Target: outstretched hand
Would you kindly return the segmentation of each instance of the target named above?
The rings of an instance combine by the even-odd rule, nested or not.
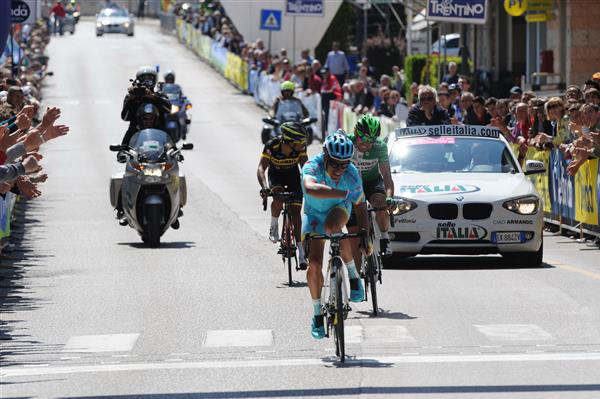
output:
[[[41,130],[44,131],[52,126],[56,120],[60,117],[61,113],[60,109],[56,107],[47,108],[46,112],[43,117],[40,127]]]
[[[45,141],[48,141],[65,135],[69,132],[70,128],[68,126],[64,125],[57,125],[55,126],[50,126],[45,132],[43,136]]]

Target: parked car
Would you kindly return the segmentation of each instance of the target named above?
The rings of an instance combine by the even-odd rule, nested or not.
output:
[[[434,42],[431,48],[431,54],[437,55],[439,54],[443,56],[444,54],[444,46],[445,48],[445,54],[448,56],[458,56],[460,47],[460,34],[456,33],[453,33],[442,36],[438,41]]]

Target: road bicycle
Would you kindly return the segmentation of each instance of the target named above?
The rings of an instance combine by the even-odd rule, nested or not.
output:
[[[343,239],[356,238],[365,238],[359,233],[337,233],[335,234],[311,235],[309,239],[321,239],[330,241],[330,245],[328,266],[325,281],[321,295],[322,301],[322,313],[326,320],[326,337],[330,337],[330,331],[333,330],[336,348],[336,356],[338,356],[341,362],[345,362],[344,320],[346,319],[350,308],[348,304],[348,297],[344,281],[344,265],[341,255],[340,245]]]
[[[368,256],[362,256],[362,276],[364,280],[365,292],[365,301],[368,301],[369,292],[370,292],[373,311],[373,317],[378,315],[377,282],[382,285],[382,262],[379,244],[379,240],[376,239],[375,232],[375,226],[373,214],[380,211],[388,211],[387,207],[375,208],[370,207],[367,209],[368,213],[368,222],[370,227],[369,232],[369,241],[374,245],[372,254]],[[390,215],[390,225],[394,227],[394,219],[393,215]]]
[[[296,250],[297,252],[297,245],[295,235],[294,226],[290,210],[292,199],[296,194],[291,192],[270,192],[263,200],[263,210],[267,211],[267,197],[271,197],[283,200],[283,209],[282,213],[283,221],[279,244],[278,252],[282,257],[284,267],[287,266],[288,272],[288,285],[293,286],[292,273],[292,263],[294,263],[296,271],[300,270]]]

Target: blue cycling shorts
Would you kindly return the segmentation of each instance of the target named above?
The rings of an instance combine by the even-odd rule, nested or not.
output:
[[[307,235],[320,235],[325,234],[324,224],[330,212],[334,209],[338,208],[344,210],[349,218],[351,214],[352,208],[352,204],[349,201],[335,205],[326,212],[314,212],[314,211],[309,214],[305,213],[302,220],[302,240],[304,240]]]

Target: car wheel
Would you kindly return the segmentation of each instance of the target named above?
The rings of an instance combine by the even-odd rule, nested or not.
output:
[[[127,34],[128,36],[133,37],[134,36],[134,32],[131,32]]]
[[[504,260],[505,266],[516,267],[541,267],[543,260],[543,240],[538,251],[534,252],[508,253],[502,254]]]
[[[98,33],[97,31],[96,35],[97,37],[101,37],[102,35],[102,33]]]

